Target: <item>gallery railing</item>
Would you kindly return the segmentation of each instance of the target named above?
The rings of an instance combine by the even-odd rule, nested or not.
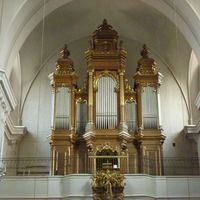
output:
[[[110,168],[118,170],[122,173],[129,173],[129,159],[128,155],[119,155],[121,156],[115,155],[117,156],[111,155],[97,155],[95,156],[89,156],[89,164],[90,162],[89,168],[90,168],[92,173],[95,173],[100,170],[106,165]]]
[[[113,167],[119,170],[123,173],[128,174],[137,174],[141,172],[138,166],[138,162],[133,155],[125,156],[93,156],[82,158],[78,158],[74,157],[68,158],[66,162],[70,164],[65,165],[67,174],[76,173],[82,173],[91,174],[102,168],[103,164],[107,163],[111,163]],[[2,176],[6,175],[10,176],[15,175],[23,176],[40,175],[44,176],[45,175],[52,175],[51,172],[52,158],[24,158],[14,159],[8,158],[6,159],[0,159],[0,172]],[[200,169],[199,164],[200,158],[190,158],[164,157],[163,160],[163,167],[164,175],[200,175]],[[154,175],[153,173],[155,166],[154,160],[146,158],[143,158],[143,167],[148,168],[147,173]],[[71,163],[76,162],[76,167],[74,168]]]

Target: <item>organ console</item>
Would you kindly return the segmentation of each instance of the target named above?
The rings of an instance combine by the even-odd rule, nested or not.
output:
[[[73,67],[73,62],[69,57],[69,52],[66,45],[62,52],[62,56],[57,61],[55,72],[49,75],[51,81],[52,91],[52,122],[51,127],[52,131],[48,138],[51,147],[52,155],[52,175],[65,175],[71,173],[77,173],[86,172],[95,173],[108,163],[113,167],[118,169],[122,173],[144,173],[156,175],[163,175],[162,160],[162,147],[165,137],[162,133],[159,98],[159,88],[161,84],[162,74],[159,73],[154,61],[149,55],[146,45],[143,46],[138,64],[137,70],[134,76],[135,86],[131,88],[125,76],[125,72],[126,68],[125,64],[127,53],[123,48],[117,32],[104,20],[102,24],[93,32],[89,49],[85,52],[87,64],[87,80],[82,88],[78,88],[77,83],[78,78]]]

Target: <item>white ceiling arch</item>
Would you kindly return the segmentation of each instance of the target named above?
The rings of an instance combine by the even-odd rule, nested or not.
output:
[[[6,36],[1,47],[1,52],[0,54],[1,66],[5,66],[8,77],[9,76],[11,69],[12,64],[16,56],[23,44],[26,39],[37,25],[42,21],[43,15],[43,5],[45,1],[45,16],[47,16],[58,8],[63,6],[75,0],[41,0],[31,1],[27,0],[22,3],[20,8],[17,12],[15,16],[10,23],[6,32]],[[174,5],[174,1],[146,0],[139,0],[142,2],[154,8],[164,15],[174,23],[182,33],[196,54],[198,59],[200,60],[200,37],[196,30],[200,28],[200,23],[199,19],[197,15],[194,11],[190,1],[185,0],[179,1],[175,1]],[[175,14],[174,8],[178,8],[176,7],[180,8],[175,10],[177,11]],[[174,16],[176,13],[176,19],[174,22]],[[195,21],[197,24],[191,23]],[[189,18],[187,15],[189,12]],[[129,4],[131,1],[129,0]]]
[[[58,8],[74,0],[56,0],[58,1],[52,0],[24,0],[21,5],[15,16],[11,21],[6,32],[6,36],[1,47],[0,56],[1,63],[0,63],[6,70],[8,77],[11,71],[12,64],[16,56],[24,42],[28,36],[33,30],[41,21],[43,18],[43,7],[45,2],[45,16],[49,15],[52,12]]]
[[[184,36],[194,51],[197,57],[199,62],[200,62],[200,34],[199,30],[200,26],[200,14],[195,8],[192,1],[190,0],[180,0],[182,1],[176,0],[162,0],[164,1],[156,0],[140,0],[142,1],[158,10],[164,15],[168,18],[177,26],[180,31]]]

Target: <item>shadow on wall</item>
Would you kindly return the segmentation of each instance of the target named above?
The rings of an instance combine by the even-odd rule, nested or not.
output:
[[[164,171],[164,175],[199,175],[199,161],[197,153],[197,145],[193,140],[189,140],[185,134],[184,130],[181,131],[181,132],[177,134],[172,143],[172,147],[170,148],[174,148],[175,154],[174,152],[174,157],[164,157],[163,159]],[[184,154],[181,152],[187,152],[187,155],[186,153]],[[195,155],[196,156],[191,156],[191,155]]]

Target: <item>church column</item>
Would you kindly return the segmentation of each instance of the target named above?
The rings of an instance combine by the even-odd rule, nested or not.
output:
[[[18,153],[19,141],[21,140],[24,135],[25,135],[26,131],[25,127],[21,126],[14,126],[14,125],[11,118],[10,117],[10,112],[15,109],[16,105],[17,105],[17,101],[15,97],[10,84],[6,76],[5,72],[0,70],[0,158],[2,159],[0,163],[0,168],[2,167],[6,167],[7,163],[4,162],[3,159],[8,158],[16,159],[17,161]],[[16,168],[15,171],[11,173],[9,170],[6,174],[9,175],[16,175]],[[10,167],[14,167],[12,166],[7,166],[7,170]]]

